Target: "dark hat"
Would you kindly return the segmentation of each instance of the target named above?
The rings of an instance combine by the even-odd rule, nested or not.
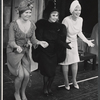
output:
[[[44,11],[44,15],[45,14],[49,16],[50,16],[50,13],[54,11],[55,11],[59,12],[56,6],[56,2],[52,1],[49,1]]]
[[[21,4],[18,5],[18,9],[16,10],[20,11],[24,11],[30,9],[31,11],[33,7],[32,3],[35,1],[31,0],[25,0],[19,3]]]

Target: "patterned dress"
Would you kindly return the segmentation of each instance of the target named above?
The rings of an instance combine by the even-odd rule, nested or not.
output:
[[[18,74],[19,67],[24,67],[30,74],[31,68],[31,60],[29,54],[30,48],[30,44],[29,46],[28,41],[32,41],[31,42],[34,46],[38,46],[37,45],[38,40],[35,38],[35,30],[36,28],[33,22],[31,20],[31,25],[29,31],[26,33],[25,33],[22,31],[21,31],[20,27],[19,27],[17,22],[16,21],[12,21],[14,22],[11,22],[9,29],[9,39],[7,47],[7,62],[8,68],[13,75],[17,76]],[[14,47],[16,44],[20,46],[21,46],[22,50],[21,54],[20,52],[19,54]]]
[[[82,31],[82,26],[83,20],[80,16],[76,21],[73,21],[71,15],[65,18],[64,19],[62,22],[66,27],[67,29],[67,37],[66,42],[72,42],[70,44],[72,47],[72,49],[66,49],[66,55],[67,55],[64,62],[60,63],[62,65],[69,65],[80,61],[78,51],[78,50],[77,35],[81,33]]]

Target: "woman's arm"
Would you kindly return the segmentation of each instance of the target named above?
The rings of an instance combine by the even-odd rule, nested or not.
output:
[[[61,27],[60,31],[58,33],[58,41],[57,39],[58,44],[59,44],[65,48],[71,49],[71,46],[70,48],[69,43],[71,42],[67,43],[66,42],[67,33],[66,26],[62,24]]]
[[[36,39],[35,31],[34,31],[32,36],[31,39],[32,45],[33,43],[34,48],[35,48],[39,47],[37,46],[40,45],[44,48],[46,48],[48,45],[49,44],[45,41],[40,40]]]
[[[81,27],[80,26],[80,31],[78,35],[84,42],[88,44],[88,46],[93,47],[94,47],[94,44],[91,42],[95,40],[88,40],[84,35],[82,32],[83,19],[83,18],[80,17]]]
[[[64,46],[62,47],[70,49],[72,48],[68,45],[72,42],[69,42],[67,43],[59,39],[57,41],[59,45]]]
[[[9,46],[11,46],[13,48],[17,48],[18,46],[15,41],[15,34],[14,29],[14,25],[13,21],[10,25],[9,30],[9,41],[8,42]]]
[[[94,47],[94,44],[91,42],[95,40],[88,40],[81,31],[78,35],[84,42],[88,44],[88,46],[93,47]]]
[[[34,47],[34,48],[38,47],[40,41],[36,39],[35,32],[33,32],[33,34],[30,40],[32,44]]]
[[[88,43],[88,39],[86,38],[82,32],[81,32],[77,35],[86,43]]]
[[[22,48],[16,44],[15,39],[14,24],[13,21],[10,25],[9,30],[9,38],[8,45],[14,49],[18,50],[16,51],[20,53],[22,52]]]

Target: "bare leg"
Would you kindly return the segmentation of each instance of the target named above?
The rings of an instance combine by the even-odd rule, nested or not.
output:
[[[77,77],[78,65],[79,64],[75,63],[71,65],[72,73],[72,80],[75,87],[77,84],[76,77]]]
[[[68,87],[69,86],[68,73],[69,68],[68,65],[63,65],[62,68],[65,81],[65,86]]]
[[[23,67],[24,73],[24,78],[21,90],[22,98],[23,100],[27,100],[27,98],[25,94],[25,92],[27,85],[29,81],[29,72],[24,68]]]
[[[21,100],[20,94],[20,90],[22,82],[24,76],[22,67],[20,65],[19,70],[18,76],[15,80],[15,90],[14,97],[15,95],[15,100]]]

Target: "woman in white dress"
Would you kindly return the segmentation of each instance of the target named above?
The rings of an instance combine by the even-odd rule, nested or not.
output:
[[[91,42],[94,40],[87,40],[87,38],[83,35],[82,30],[82,26],[83,20],[80,16],[81,12],[81,6],[78,1],[79,0],[75,0],[71,3],[70,7],[70,11],[71,15],[64,18],[62,22],[65,25],[67,29],[67,35],[68,33],[67,37],[66,42],[72,42],[68,45],[70,45],[72,49],[66,49],[66,58],[64,62],[60,63],[62,66],[64,76],[65,82],[64,81],[65,87],[68,90],[70,90],[69,82],[68,77],[68,73],[69,65],[71,66],[72,74],[72,78],[73,86],[77,89],[79,89],[79,85],[77,83],[76,79],[77,75],[78,65],[77,63],[80,61],[78,51],[77,36],[78,35],[84,42],[88,44],[88,46],[92,47],[95,45]]]

